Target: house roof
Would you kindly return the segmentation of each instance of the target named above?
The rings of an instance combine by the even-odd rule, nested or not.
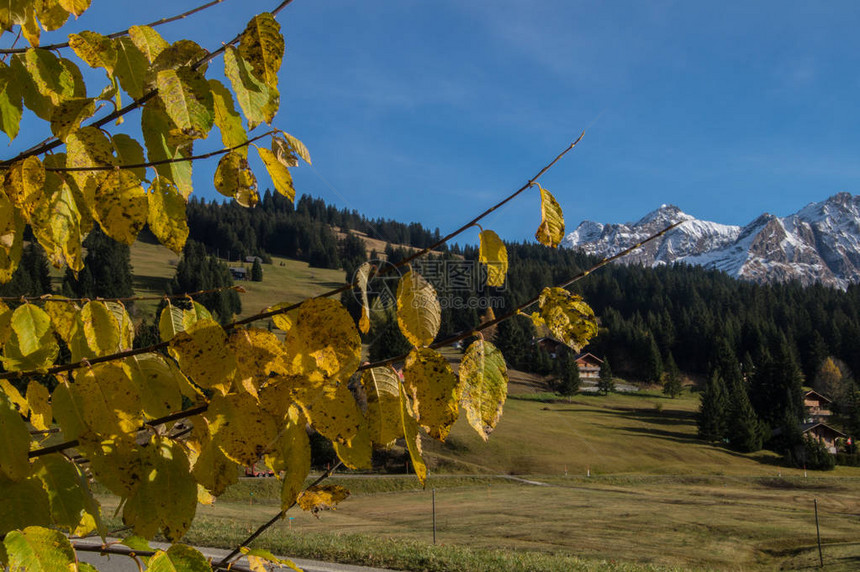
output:
[[[829,426],[824,423],[816,422],[812,423],[805,423],[801,425],[801,432],[805,434],[806,433],[811,431],[816,428],[820,427],[835,434],[840,437],[845,437],[847,435]]]
[[[595,361],[602,364],[603,362],[604,361],[599,358],[598,358],[592,354],[587,352],[583,352],[575,357],[575,361],[576,360],[584,359],[589,357]]]
[[[824,401],[828,403],[832,403],[832,400],[820,393],[814,390],[809,390],[804,394],[804,398],[815,397],[819,398],[819,400]]]

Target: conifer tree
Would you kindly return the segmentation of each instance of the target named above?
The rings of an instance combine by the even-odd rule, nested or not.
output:
[[[614,378],[608,358],[605,355],[599,371],[598,391],[606,395],[615,390]]]
[[[131,256],[129,246],[108,237],[97,225],[84,240],[83,245],[87,250],[83,268],[76,278],[70,269],[66,270],[63,286],[63,294],[69,297],[88,298],[121,298],[133,296]]]
[[[558,379],[558,392],[564,396],[571,396],[578,392],[581,384],[580,373],[575,357],[571,351],[564,348],[560,350],[556,360],[556,375]]]
[[[741,452],[752,452],[762,449],[762,427],[749,400],[745,384],[736,378],[728,389],[728,414],[726,422],[726,434],[730,447]]]
[[[261,282],[263,279],[263,269],[259,257],[255,257],[251,270],[251,280],[257,282]]]
[[[701,396],[701,400],[697,418],[698,432],[700,438],[713,442],[721,441],[726,435],[728,407],[728,397],[724,382],[715,371],[710,377]]]
[[[669,353],[666,360],[665,370],[663,374],[663,393],[674,399],[680,395],[682,391],[680,372],[671,353]]]
[[[645,373],[645,379],[647,383],[657,384],[661,382],[663,371],[663,364],[659,349],[653,336],[649,336],[649,342],[647,352],[647,357]]]

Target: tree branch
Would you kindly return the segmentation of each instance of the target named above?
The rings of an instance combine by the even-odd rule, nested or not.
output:
[[[134,559],[137,557],[151,557],[155,555],[157,551],[147,550],[137,550],[124,545],[115,543],[107,544],[96,544],[78,541],[72,541],[72,546],[76,552],[86,552],[97,553],[103,555],[114,555],[125,556]],[[238,565],[230,566],[230,570],[241,572],[252,572],[250,567]]]
[[[33,301],[47,301],[71,303],[96,301],[109,302],[123,302],[149,300],[176,299],[187,298],[230,290],[234,290],[240,293],[246,293],[245,289],[241,286],[227,286],[223,287],[189,293],[155,296],[140,296],[120,298],[55,298],[49,294],[38,296],[4,297],[0,297],[0,301],[22,301],[26,302]]]
[[[267,522],[261,526],[253,533],[242,542],[230,553],[217,563],[213,565],[213,570],[224,569],[228,569],[232,570],[236,568],[230,566],[230,560],[239,554],[242,547],[248,547],[249,544],[279,520],[283,519],[286,513],[298,503],[295,500],[291,505],[274,516]],[[331,476],[343,463],[340,461],[320,476],[310,485],[303,490],[306,491],[310,488],[316,486]]]
[[[166,164],[186,162],[210,158],[219,155],[223,155],[243,147],[246,147],[259,140],[276,133],[276,130],[271,130],[232,147],[221,149],[207,153],[193,156],[161,160],[143,163],[111,166],[112,165],[106,165],[86,167],[71,167],[45,168],[46,171],[57,172],[103,171],[112,171],[118,169],[132,169],[153,167]]]
[[[185,18],[213,6],[223,2],[226,0],[213,0],[205,4],[197,7],[175,16],[163,18],[147,24],[148,27],[155,27]],[[69,47],[69,42],[38,46],[38,48],[51,51]],[[26,52],[28,48],[11,48],[7,49],[0,49],[0,55],[20,53]],[[106,35],[106,37],[113,39],[129,35],[129,29],[124,30]]]

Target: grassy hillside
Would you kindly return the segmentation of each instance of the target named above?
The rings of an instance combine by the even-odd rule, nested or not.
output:
[[[273,258],[272,264],[263,264],[264,278],[262,282],[239,281],[235,283],[245,289],[241,296],[243,310],[239,318],[257,313],[267,306],[283,302],[294,302],[313,296],[342,285],[345,277],[343,271],[338,270],[311,268],[307,263],[289,259]],[[166,287],[174,275],[179,257],[162,245],[138,241],[131,247],[131,261],[134,275],[133,283],[136,294],[142,296],[158,296],[164,293]],[[151,319],[158,304],[157,300],[136,302],[139,314]],[[231,265],[242,265],[234,261]]]

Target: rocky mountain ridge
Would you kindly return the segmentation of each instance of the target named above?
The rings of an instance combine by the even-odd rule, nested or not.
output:
[[[565,237],[562,246],[577,249],[602,257],[610,256],[650,236],[676,222],[683,220],[682,224],[623,259],[624,263],[650,266],[683,263],[721,270],[735,277],[761,283],[774,283],[796,280],[805,285],[818,283],[843,289],[851,284],[860,282],[860,197],[843,192],[817,203],[811,203],[794,214],[785,217],[763,214],[743,227],[698,220],[673,205],[664,205],[634,223],[608,224],[585,221]]]

